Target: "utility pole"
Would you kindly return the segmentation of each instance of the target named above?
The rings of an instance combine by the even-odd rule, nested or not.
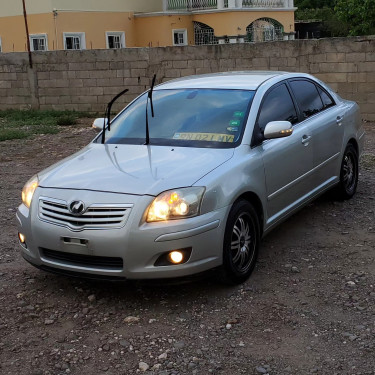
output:
[[[30,40],[28,27],[27,16],[25,1],[26,0],[22,0],[23,5],[23,9],[25,25],[27,40],[27,46],[29,58],[29,64],[31,69],[33,68],[32,57],[30,45]]]

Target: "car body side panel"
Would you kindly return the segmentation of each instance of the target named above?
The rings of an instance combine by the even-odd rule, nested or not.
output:
[[[312,189],[313,178],[311,174],[313,167],[313,151],[310,142],[302,143],[306,137],[311,137],[311,131],[309,125],[301,123],[295,126],[293,134],[288,137],[266,141],[260,146],[264,163],[266,182],[267,206],[267,224],[271,225],[278,217],[285,207],[293,206],[294,202],[298,200]]]
[[[236,200],[242,195],[248,193],[253,193],[258,197],[263,207],[266,207],[265,182],[265,178],[262,157],[259,147],[252,149],[247,145],[242,145],[235,149],[234,157],[215,170],[195,183],[196,186],[206,186],[206,192],[202,204],[201,210],[203,214],[212,210],[217,210],[223,207],[227,207],[227,213],[229,213],[231,207]]]
[[[321,112],[305,121],[309,123],[311,127],[312,133],[313,165],[314,169],[314,179],[313,183],[315,187],[325,183],[329,183],[333,177],[337,180],[339,171],[338,167],[341,162],[341,152],[344,134],[344,126],[343,124],[347,107],[341,103],[340,104]]]

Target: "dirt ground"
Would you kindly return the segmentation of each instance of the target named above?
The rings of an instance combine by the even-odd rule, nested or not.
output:
[[[251,278],[243,286],[225,287],[207,279],[182,285],[123,283],[87,281],[48,274],[33,268],[21,258],[17,238],[15,211],[19,203],[22,186],[30,176],[87,144],[96,133],[85,125],[65,129],[58,135],[41,135],[34,139],[0,142],[0,226],[1,230],[0,253],[0,373],[26,375],[59,374],[133,374],[142,373],[164,375],[176,374],[351,374],[375,374],[375,173],[375,123],[367,123],[366,152],[361,162],[359,191],[351,201],[336,202],[326,195],[304,209],[276,229],[264,239],[258,265]]]

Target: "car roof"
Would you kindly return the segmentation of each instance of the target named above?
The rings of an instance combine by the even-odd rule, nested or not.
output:
[[[288,74],[287,72],[273,71],[243,71],[239,72],[228,72],[209,74],[190,76],[177,79],[166,82],[155,87],[155,90],[174,89],[193,89],[197,88],[226,89],[255,90],[266,81],[274,77]]]

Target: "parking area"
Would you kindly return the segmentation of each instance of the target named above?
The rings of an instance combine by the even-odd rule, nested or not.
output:
[[[0,374],[132,374],[141,373],[165,375],[176,374],[332,374],[343,375],[375,374],[375,123],[366,123],[366,146],[361,163],[358,193],[351,201],[337,202],[328,193],[295,215],[264,238],[257,267],[250,279],[241,286],[229,287],[218,284],[210,277],[182,285],[159,283],[115,283],[81,280],[47,274],[28,265],[20,256],[17,240],[15,212],[20,201],[22,186],[32,175],[84,146],[96,135],[88,123],[63,129],[59,134],[38,135],[31,139],[0,142],[0,231]]]

